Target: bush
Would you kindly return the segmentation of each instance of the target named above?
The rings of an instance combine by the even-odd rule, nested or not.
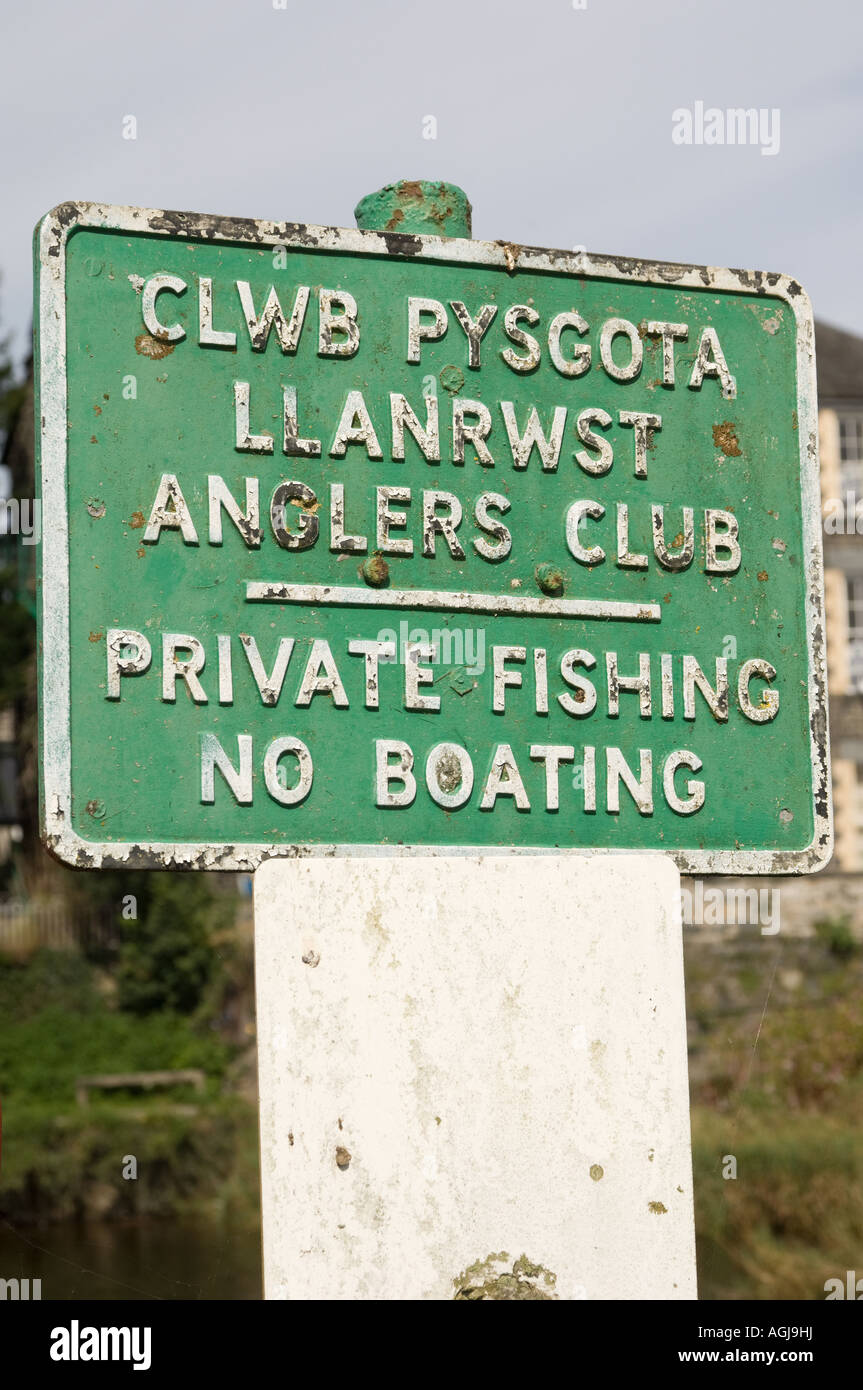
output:
[[[863,1147],[853,1129],[823,1116],[774,1117],[768,1127],[762,1117],[743,1111],[732,1122],[696,1106],[692,1115],[699,1298],[824,1299],[824,1281],[856,1266],[863,1237]],[[732,1153],[737,1160],[737,1179],[722,1177],[723,1156]]]
[[[100,1001],[93,970],[83,957],[72,952],[43,949],[37,951],[26,961],[0,957],[0,1032],[7,1024],[21,1022],[47,1008],[55,1007],[71,1014],[86,1012],[97,1006]],[[0,1076],[6,1075],[0,1066]]]
[[[215,893],[202,874],[165,873],[156,875],[142,919],[123,923],[123,937],[117,968],[118,1002],[122,1010],[141,1015],[166,1010],[188,1015],[198,1009],[218,969],[218,953],[213,939],[230,924],[236,905],[231,897]]]
[[[817,920],[814,925],[817,936],[828,948],[833,955],[841,959],[846,959],[855,954],[858,949],[858,943],[851,930],[849,914],[845,913],[835,917]]]

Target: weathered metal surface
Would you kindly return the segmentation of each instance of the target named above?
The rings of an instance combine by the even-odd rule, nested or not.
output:
[[[689,872],[803,872],[823,865],[831,849],[812,314],[802,287],[788,277],[466,241],[67,203],[37,229],[39,406],[43,516],[41,600],[42,783],[45,842],[69,863],[249,868],[270,854],[536,852],[592,848],[667,851]]]
[[[472,207],[464,191],[455,185],[442,182],[402,180],[363,197],[354,212],[358,228],[367,230],[454,237],[471,237]]]
[[[697,1296],[679,875],[665,855],[620,856],[561,855],[543,861],[477,857],[428,862],[338,860],[270,861],[255,874],[255,940],[264,1281],[267,1299],[433,1300],[480,1297],[486,1259],[544,1267],[557,1300],[689,1299]],[[438,867],[439,891],[429,888]]]

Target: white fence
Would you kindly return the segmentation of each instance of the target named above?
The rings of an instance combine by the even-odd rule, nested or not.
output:
[[[42,948],[76,951],[110,948],[118,943],[120,929],[110,914],[94,912],[74,913],[65,901],[31,901],[13,900],[0,901],[0,952],[27,953]]]

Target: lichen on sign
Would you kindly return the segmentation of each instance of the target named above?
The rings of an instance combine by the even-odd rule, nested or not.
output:
[[[556,1275],[539,1264],[531,1262],[524,1253],[509,1266],[510,1255],[506,1252],[490,1253],[484,1261],[475,1262],[453,1280],[456,1301],[556,1301],[558,1296],[555,1291]]]

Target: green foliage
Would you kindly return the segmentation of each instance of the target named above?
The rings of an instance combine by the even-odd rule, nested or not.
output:
[[[101,1001],[92,969],[82,957],[73,952],[40,949],[25,962],[0,957],[0,1037],[11,1027],[33,1017],[44,1010],[61,1009],[72,1016],[100,1007]],[[0,1065],[0,1076],[5,1077],[5,1071]]]
[[[857,1133],[840,1120],[818,1116],[774,1117],[768,1126],[761,1117],[743,1111],[733,1121],[696,1106],[692,1118],[699,1294],[702,1299],[752,1298],[759,1299],[824,1299],[824,1281],[858,1265],[863,1235],[863,1146]],[[722,1158],[732,1153],[737,1161],[737,1179],[722,1179]]]
[[[138,921],[124,922],[117,974],[119,1007],[138,1016],[165,1009],[189,1015],[201,1006],[218,970],[218,953],[213,939],[229,926],[236,906],[232,899],[211,889],[204,874],[167,873],[154,875],[148,903]]]
[[[717,1109],[733,1109],[740,1105],[788,1113],[817,1110],[822,1113],[854,1110],[863,1120],[863,1017],[856,997],[845,997],[814,1007],[810,1005],[775,1006],[765,1017],[755,1048],[752,1021],[741,1017],[726,1025],[721,1041],[716,1040],[712,1075],[703,1086],[693,1088],[697,1099],[713,1100]]]
[[[10,355],[8,337],[2,337],[0,341],[0,446],[9,431],[26,394],[26,384],[20,380],[14,363]]]
[[[25,694],[30,678],[30,660],[35,644],[35,623],[30,613],[17,599],[17,573],[13,567],[0,568],[0,707],[6,707],[16,702]]]
[[[143,870],[138,871],[101,869],[97,870],[73,870],[63,869],[63,890],[66,897],[81,908],[101,912],[114,911],[120,920],[123,899],[131,895],[136,899],[138,917],[144,917],[149,906],[155,884],[162,875]]]
[[[44,950],[21,962],[0,959],[0,1091],[3,1103],[3,1164],[0,1173],[0,1211],[21,1221],[90,1216],[112,1218],[173,1213],[223,1201],[253,1214],[256,1185],[256,1118],[248,1103],[222,1094],[226,1073],[235,1051],[213,1029],[180,1014],[164,1011],[143,1016],[118,1011],[105,991],[109,979],[77,953]],[[75,1083],[81,1075],[193,1068],[202,1069],[209,1080],[204,1095],[186,1087],[143,1092],[138,1090],[92,1091],[87,1109],[76,1104]],[[120,1157],[131,1152],[139,1162],[137,1182],[122,1181]]]
[[[0,1070],[5,1105],[19,1097],[50,1102],[57,1111],[74,1105],[76,1077],[93,1073],[162,1070],[198,1067],[213,1075],[222,1073],[231,1051],[213,1032],[195,1033],[188,1020],[166,1012],[139,1018],[113,1011],[104,1004],[86,1012],[73,1012],[56,1003],[28,1017],[14,1022],[4,1017],[0,1024]],[[94,1096],[92,1104],[96,1106],[101,1098]]]
[[[820,924],[816,937],[773,942],[727,944],[719,953],[689,941],[686,979],[688,1014],[699,1023],[690,1053],[693,1153],[699,1296],[708,1299],[824,1299],[824,1282],[858,1266],[863,1234],[863,1023],[859,1002],[863,979],[863,953],[843,950],[848,924],[836,919]],[[725,1155],[736,1158],[737,1178],[722,1178]],[[759,978],[750,989],[752,972]]]
[[[244,1102],[223,1099],[184,1113],[163,1103],[145,1107],[109,1103],[89,1111],[58,1115],[48,1106],[12,1105],[4,1116],[4,1160],[0,1178],[0,1212],[13,1215],[16,1226],[22,1222],[94,1217],[102,1220],[175,1215],[184,1211],[203,1211],[216,1216],[225,1205],[251,1221],[257,1216],[257,1159],[255,1114]],[[134,1154],[138,1164],[136,1181],[123,1181],[121,1160],[124,1154]]]
[[[814,925],[817,936],[828,948],[833,955],[844,960],[855,954],[860,947],[851,929],[849,913],[844,913],[834,917],[817,920]]]

